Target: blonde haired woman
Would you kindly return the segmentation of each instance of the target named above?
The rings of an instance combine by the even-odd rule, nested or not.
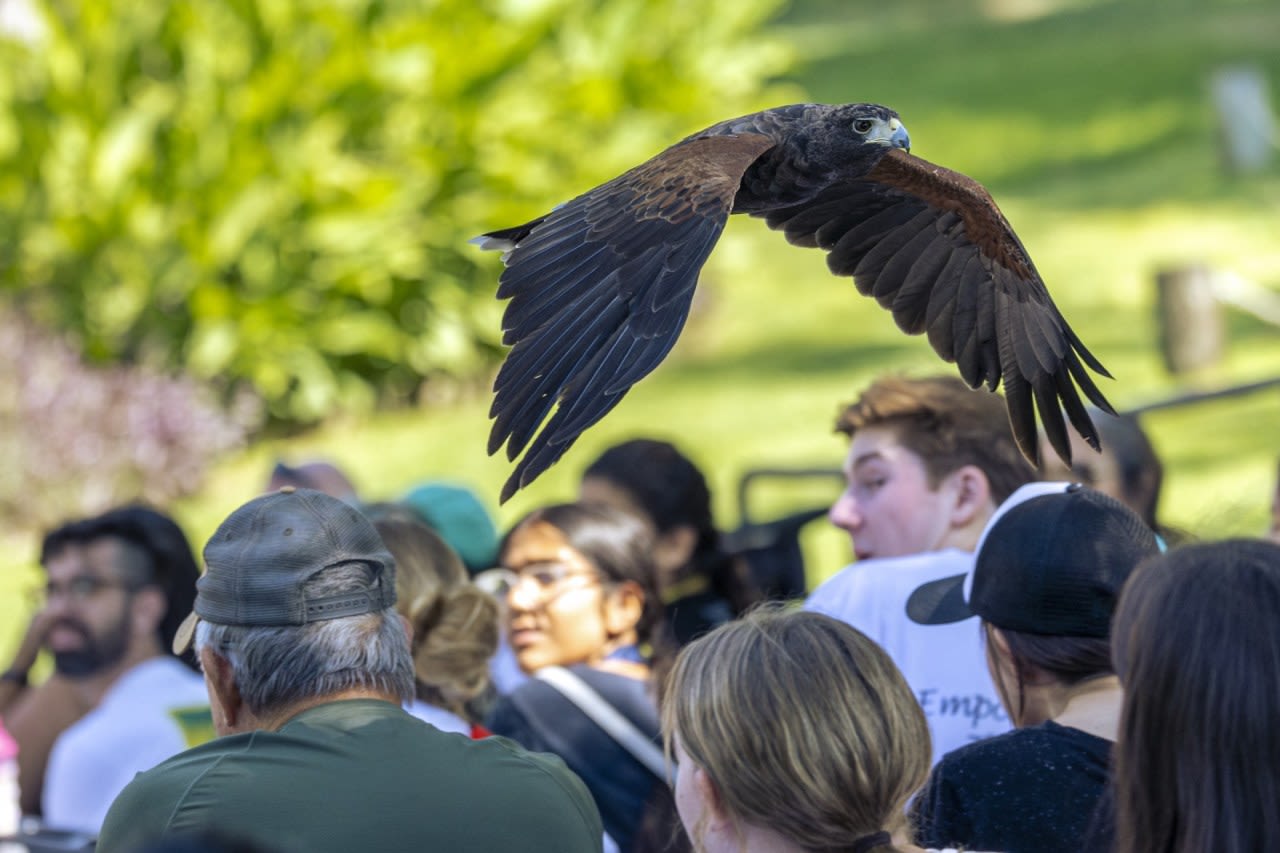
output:
[[[473,585],[459,556],[432,530],[395,505],[376,505],[366,510],[396,562],[397,609],[413,628],[412,648],[417,694],[407,711],[439,729],[471,736],[485,735],[479,724],[484,709],[477,707],[490,688],[489,661],[497,649],[499,634],[499,607],[493,597]]]
[[[905,835],[905,803],[926,779],[930,764],[930,738],[925,718],[909,687],[886,653],[855,628],[819,613],[770,609],[758,610],[713,631],[684,648],[671,673],[662,714],[667,748],[676,761],[676,801],[681,820],[698,850],[708,853],[782,853],[835,850],[850,853],[921,850],[892,840]]]

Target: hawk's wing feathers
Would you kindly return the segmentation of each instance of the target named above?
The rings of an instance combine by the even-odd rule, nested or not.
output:
[[[1097,433],[1087,414],[1080,393],[1104,411],[1114,412],[1083,367],[1110,376],[1072,331],[1052,301],[1026,250],[985,189],[968,177],[937,166],[900,150],[889,150],[867,175],[836,181],[806,203],[759,214],[793,243],[828,250],[828,266],[835,275],[852,276],[859,291],[876,299],[907,334],[925,333],[938,355],[956,364],[964,380],[974,388],[984,384],[992,390],[1003,384],[1015,438],[1027,458],[1037,460],[1036,410],[1052,446],[1065,460],[1071,457],[1065,418],[1096,448],[1099,444]]]
[[[654,369],[673,346],[686,319],[698,273],[721,234],[744,172],[774,141],[758,133],[692,138],[523,226],[483,235],[483,246],[507,250],[498,296],[510,299],[503,320],[504,342],[513,345],[495,381],[489,453],[504,445],[511,460],[528,449],[502,490],[503,501],[554,463],[582,432],[611,410],[633,384]],[[550,420],[537,431],[554,406]]]

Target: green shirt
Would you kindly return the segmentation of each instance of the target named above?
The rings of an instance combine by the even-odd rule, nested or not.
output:
[[[180,754],[137,776],[111,805],[97,845],[98,853],[125,853],[164,834],[209,832],[255,841],[279,853],[350,853],[354,851],[540,851],[570,853],[602,850],[602,823],[584,784],[554,756],[527,752],[501,737],[474,741],[460,735],[442,733],[390,703],[376,700],[346,700],[319,706],[298,714],[279,729],[226,736]]]

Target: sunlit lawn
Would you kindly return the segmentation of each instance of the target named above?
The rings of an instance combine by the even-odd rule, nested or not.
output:
[[[914,153],[974,176],[988,186],[1023,239],[1068,320],[1116,377],[1102,386],[1118,409],[1138,406],[1179,393],[1280,376],[1280,329],[1232,311],[1229,351],[1221,364],[1190,378],[1167,375],[1159,358],[1153,305],[1155,272],[1166,267],[1198,260],[1280,289],[1280,161],[1261,177],[1225,178],[1217,155],[1215,115],[1207,93],[1210,72],[1226,63],[1255,62],[1280,86],[1280,4],[1262,1],[1224,3],[1013,0],[986,3],[801,1],[781,23],[811,59],[795,80],[813,101],[879,101],[898,109],[912,133]],[[569,498],[581,468],[609,443],[640,433],[671,438],[702,462],[713,481],[723,526],[738,523],[735,487],[744,471],[761,466],[838,466],[844,442],[830,430],[836,408],[879,372],[948,370],[922,340],[902,337],[886,313],[826,272],[821,253],[791,248],[756,221],[734,221],[708,267],[693,318],[673,355],[544,477],[497,512],[504,525],[542,502]],[[273,458],[331,457],[350,470],[366,497],[391,497],[425,477],[467,481],[492,497],[509,471],[506,459],[485,457],[488,398],[477,391],[427,408],[338,423],[295,440],[266,442],[219,466],[200,495],[175,508],[195,541],[202,542],[225,514],[262,487]],[[1262,530],[1280,449],[1280,390],[1241,399],[1151,415],[1146,423],[1167,463],[1164,520],[1201,536],[1250,535]],[[763,517],[830,498],[829,484],[800,488],[766,482],[751,509]],[[806,539],[813,581],[835,571],[848,556],[847,542],[818,522]],[[13,559],[26,559],[35,542],[15,537],[6,544]],[[18,624],[13,594],[0,598],[3,624]],[[6,586],[25,580],[7,571]]]

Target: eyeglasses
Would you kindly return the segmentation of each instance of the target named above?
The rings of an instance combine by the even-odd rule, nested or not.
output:
[[[597,574],[577,572],[570,566],[560,563],[547,562],[527,565],[519,571],[503,568],[496,568],[478,574],[474,580],[475,584],[490,594],[503,598],[519,590],[524,590],[539,602],[548,601],[574,588],[581,587],[601,580]],[[588,583],[570,583],[576,579]]]
[[[87,603],[105,589],[117,588],[132,592],[140,588],[135,584],[131,584],[120,581],[109,580],[88,575],[81,575],[72,578],[64,583],[49,582],[42,588],[35,590],[33,596],[36,604],[42,607],[61,597],[77,605]]]

